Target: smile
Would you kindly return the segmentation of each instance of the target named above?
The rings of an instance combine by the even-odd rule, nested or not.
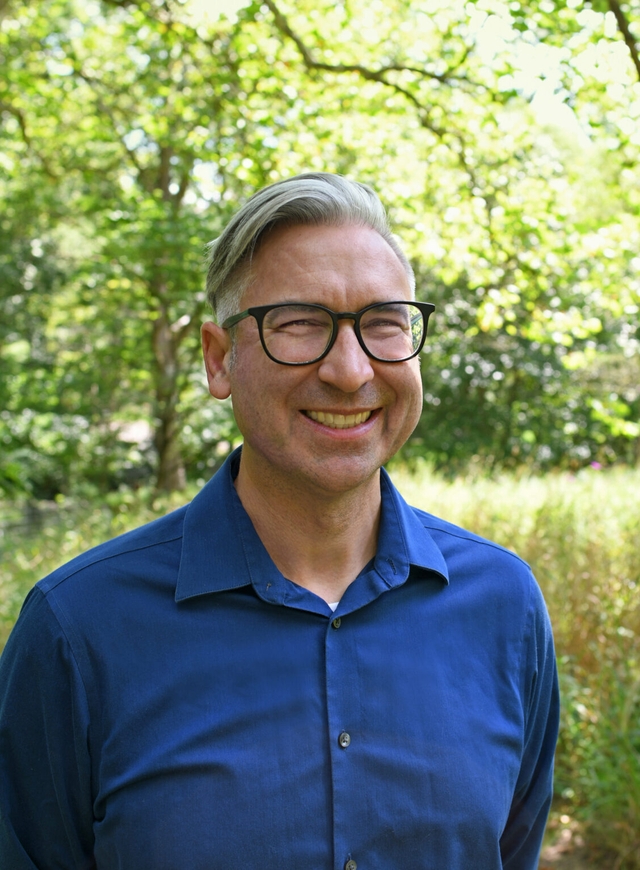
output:
[[[349,415],[310,411],[304,412],[313,420],[331,428],[340,429],[345,429],[354,427],[364,422],[370,418],[372,412],[370,411]]]

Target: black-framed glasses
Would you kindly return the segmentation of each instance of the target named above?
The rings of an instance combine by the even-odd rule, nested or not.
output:
[[[336,312],[322,305],[292,302],[252,307],[225,320],[221,327],[228,329],[250,315],[257,321],[261,343],[267,356],[275,362],[285,365],[303,365],[318,362],[328,354],[337,339],[339,320],[351,319],[358,342],[365,353],[372,359],[383,362],[404,362],[416,356],[424,345],[429,317],[435,309],[434,304],[412,301],[396,301],[370,304],[357,312]]]

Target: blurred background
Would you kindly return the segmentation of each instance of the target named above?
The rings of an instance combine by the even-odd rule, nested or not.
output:
[[[555,623],[565,696],[556,806],[549,831],[559,860],[580,851],[607,869],[640,868],[640,471],[640,3],[636,0],[419,0],[139,0],[0,0],[0,549],[0,617],[5,639],[27,590],[42,574],[80,550],[183,502],[214,472],[239,439],[229,406],[208,397],[199,347],[199,324],[210,316],[204,299],[205,247],[255,188],[309,169],[339,172],[369,184],[379,193],[416,270],[418,298],[437,305],[422,358],[425,401],[421,422],[394,466],[416,503],[519,550],[536,569]]]

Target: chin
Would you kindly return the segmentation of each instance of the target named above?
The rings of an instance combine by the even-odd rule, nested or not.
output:
[[[368,462],[361,464],[352,458],[339,462],[333,468],[325,467],[315,472],[308,468],[307,480],[311,481],[318,489],[338,495],[347,493],[369,483],[373,478],[377,478],[381,464]]]

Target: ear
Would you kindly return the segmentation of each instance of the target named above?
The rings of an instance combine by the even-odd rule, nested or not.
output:
[[[231,341],[228,331],[223,329],[215,323],[208,321],[203,324],[201,329],[202,347],[210,394],[216,399],[226,399],[231,393],[231,389],[229,377],[229,364],[231,349]]]

